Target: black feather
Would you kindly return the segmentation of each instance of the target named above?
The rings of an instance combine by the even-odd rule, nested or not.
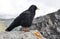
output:
[[[32,23],[33,19],[35,15],[35,12],[37,8],[35,5],[31,5],[33,6],[29,6],[31,7],[27,10],[23,12],[17,17],[16,18],[6,30],[6,31],[10,31],[16,27],[20,25],[23,27],[30,27]]]

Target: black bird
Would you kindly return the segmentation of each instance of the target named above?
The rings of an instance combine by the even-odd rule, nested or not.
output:
[[[28,27],[30,27],[32,23],[33,19],[35,15],[35,10],[36,12],[37,8],[35,5],[31,5],[28,10],[27,10],[23,12],[17,17],[16,18],[10,25],[6,30],[6,31],[10,31],[16,27],[21,25],[23,30],[24,31],[28,31]]]

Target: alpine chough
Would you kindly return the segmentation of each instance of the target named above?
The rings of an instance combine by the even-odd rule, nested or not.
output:
[[[32,23],[33,19],[35,15],[35,12],[37,9],[36,5],[32,5],[29,7],[30,8],[20,14],[19,16],[14,19],[14,20],[6,30],[6,31],[10,31],[16,27],[21,25],[23,30],[23,31],[27,31],[28,29],[28,27],[30,27]]]

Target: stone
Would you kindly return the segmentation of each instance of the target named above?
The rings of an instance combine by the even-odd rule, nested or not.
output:
[[[40,34],[39,33],[40,33],[39,31],[35,30],[32,30],[28,32],[18,31],[5,32],[1,33],[0,31],[0,39],[38,39],[36,35],[35,36],[35,32],[39,32],[38,34],[40,35],[38,36],[42,37],[40,38],[39,39],[44,39],[42,35]]]

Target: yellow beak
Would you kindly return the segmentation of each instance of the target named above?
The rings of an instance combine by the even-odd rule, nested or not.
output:
[[[37,10],[40,10],[38,7]]]

